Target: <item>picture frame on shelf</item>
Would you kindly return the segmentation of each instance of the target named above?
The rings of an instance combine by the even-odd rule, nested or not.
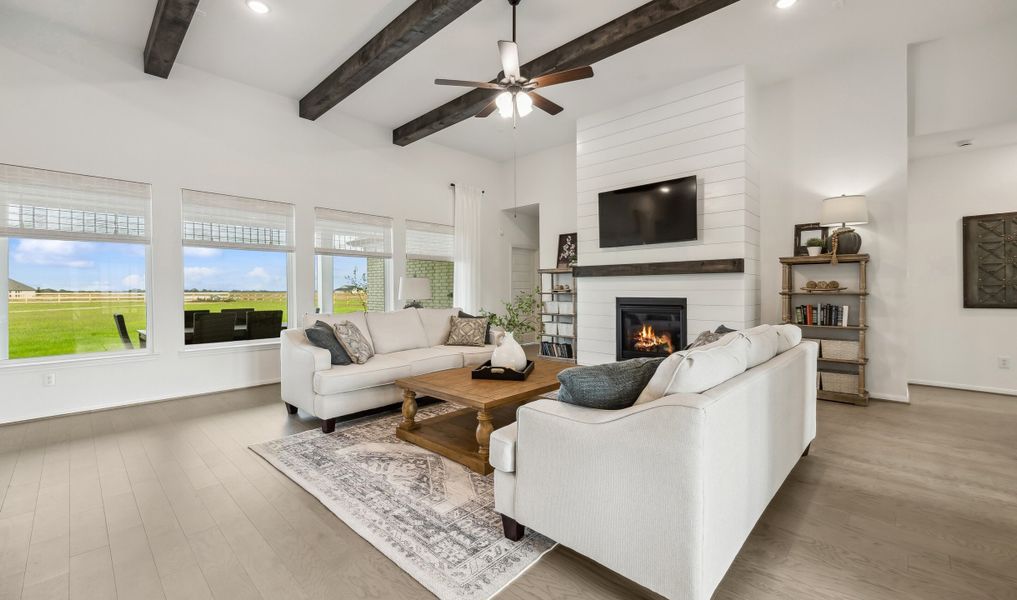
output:
[[[560,234],[559,237],[557,252],[557,268],[562,269],[566,269],[572,267],[577,261],[577,233],[572,233]]]
[[[821,226],[818,222],[812,223],[796,224],[794,227],[794,256],[805,256],[809,255],[807,244],[808,240],[814,238],[818,238],[825,242],[829,235],[830,228]]]

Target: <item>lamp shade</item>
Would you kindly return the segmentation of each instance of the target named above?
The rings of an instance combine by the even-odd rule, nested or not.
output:
[[[431,299],[431,288],[429,279],[420,277],[400,277],[398,297],[399,300],[427,300]]]
[[[858,225],[868,223],[867,198],[863,195],[843,195],[841,196],[828,198],[823,201],[821,209],[820,225],[824,227],[846,225]]]

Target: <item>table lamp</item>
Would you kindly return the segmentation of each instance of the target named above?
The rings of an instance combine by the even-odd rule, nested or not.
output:
[[[824,199],[821,208],[820,225],[824,227],[839,227],[828,236],[826,251],[836,254],[857,254],[861,246],[861,237],[856,231],[848,226],[866,224],[869,220],[866,195],[843,195]],[[834,240],[837,245],[833,247]]]
[[[431,288],[429,278],[421,277],[405,277],[400,277],[398,295],[398,299],[406,302],[404,308],[422,308],[421,300],[431,300]]]

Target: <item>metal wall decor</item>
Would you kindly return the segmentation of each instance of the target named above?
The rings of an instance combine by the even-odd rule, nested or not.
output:
[[[1017,308],[1017,212],[963,217],[962,221],[963,235],[963,283],[965,308]]]

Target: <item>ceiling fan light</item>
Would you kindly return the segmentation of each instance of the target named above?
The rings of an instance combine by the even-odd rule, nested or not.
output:
[[[533,102],[531,97],[526,92],[518,92],[515,97],[517,111],[520,117],[526,117],[533,109]]]
[[[498,95],[495,102],[501,117],[506,118],[511,118],[513,115],[513,101],[512,94],[506,91]]]

